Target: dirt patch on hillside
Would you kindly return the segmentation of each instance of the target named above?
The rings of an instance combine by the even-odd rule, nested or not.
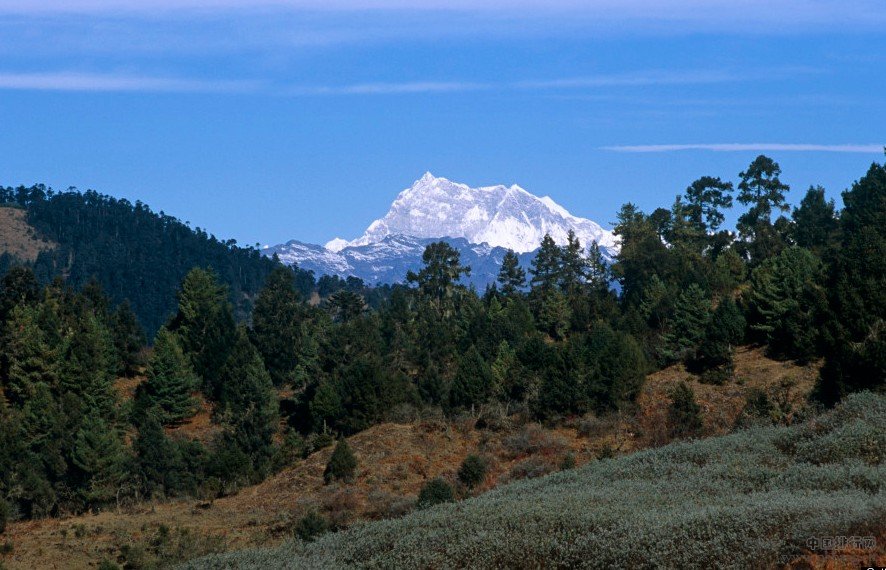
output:
[[[27,222],[25,210],[16,208],[0,207],[0,254],[8,253],[20,260],[34,262],[41,251],[54,249],[57,245],[49,241],[38,238],[35,231]]]

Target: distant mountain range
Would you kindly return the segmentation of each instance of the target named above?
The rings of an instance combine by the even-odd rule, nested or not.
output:
[[[573,230],[585,246],[598,242],[605,256],[611,258],[617,251],[616,236],[593,221],[574,216],[547,196],[540,198],[515,185],[508,187],[502,185],[474,188],[433,175],[428,172],[399,194],[384,217],[372,222],[361,237],[350,241],[337,238],[323,246],[292,240],[284,244],[264,248],[263,252],[270,257],[276,253],[281,261],[316,273],[358,277],[371,284],[403,282],[407,271],[420,269],[422,254],[427,244],[443,239],[460,252],[462,263],[473,268],[468,281],[480,289],[494,281],[507,248],[520,254],[521,264],[528,267],[544,235],[549,234],[559,244],[564,244],[569,230]]]

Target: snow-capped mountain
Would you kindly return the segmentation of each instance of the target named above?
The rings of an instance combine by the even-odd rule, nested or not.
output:
[[[289,265],[296,264],[303,269],[314,271],[317,275],[334,274],[344,277],[353,275],[359,277],[369,284],[396,283],[403,282],[408,271],[419,271],[422,265],[422,255],[427,245],[441,239],[459,251],[462,264],[472,267],[468,281],[481,290],[488,284],[494,282],[507,249],[486,244],[472,244],[463,238],[419,238],[401,235],[389,235],[378,242],[360,246],[348,246],[337,252],[331,251],[322,246],[303,243],[295,240],[263,250],[269,257],[276,253],[281,261]],[[522,265],[529,266],[535,253],[529,252],[519,256]]]
[[[439,177],[427,172],[410,187],[400,193],[384,217],[373,222],[362,236],[349,242],[338,237],[326,244],[327,249],[338,252],[348,246],[361,246],[379,242],[385,237],[398,234],[422,238],[436,238],[443,237],[464,238],[470,243],[509,248],[520,253],[535,251],[546,233],[559,244],[565,244],[568,231],[572,229],[584,245],[596,242],[609,249],[615,246],[614,236],[593,221],[573,216],[547,196],[540,198],[515,185],[508,187],[501,185],[474,188]]]
[[[549,234],[559,244],[565,244],[569,230],[573,230],[585,246],[595,241],[609,258],[617,252],[617,243],[613,234],[590,220],[573,216],[547,196],[540,198],[515,185],[508,187],[502,185],[474,188],[426,173],[411,186],[400,193],[385,216],[371,223],[363,235],[351,241],[337,238],[322,246],[293,241],[263,249],[266,255],[278,255],[281,261],[314,271],[317,275],[334,274],[343,277],[356,276],[371,284],[403,282],[407,271],[420,269],[422,253],[429,243],[443,239],[460,252],[462,263],[473,268],[468,281],[480,289],[494,281],[507,248],[520,253],[521,264],[528,267],[545,233]]]

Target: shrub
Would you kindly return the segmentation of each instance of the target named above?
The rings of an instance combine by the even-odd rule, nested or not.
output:
[[[537,424],[531,424],[526,426],[519,432],[504,439],[503,443],[505,448],[512,457],[517,457],[536,454],[553,455],[559,454],[565,446],[562,438],[552,434]]]
[[[219,552],[224,550],[224,542],[220,537],[208,536],[203,535],[186,528],[172,528],[161,524],[151,531],[146,532],[139,538],[118,546],[123,567],[129,569],[147,569],[172,567],[189,560],[206,555],[211,552]]]
[[[564,457],[560,465],[560,470],[567,470],[572,469],[576,467],[576,463],[575,456],[572,452],[568,452]]]
[[[722,366],[724,367],[713,368],[702,372],[700,376],[700,381],[705,384],[721,386],[727,383],[732,377],[734,372],[732,368],[728,366]]]
[[[336,441],[333,436],[327,433],[316,433],[308,436],[306,439],[305,445],[303,453],[303,457],[306,458],[311,454],[334,444]]]
[[[508,480],[530,479],[540,477],[551,473],[554,469],[550,463],[539,457],[530,457],[514,465],[508,473]]]
[[[282,443],[277,450],[273,458],[272,467],[274,471],[278,471],[292,465],[306,456],[308,445],[303,436],[294,430],[288,430],[285,434]]]
[[[337,444],[331,456],[324,472],[324,481],[328,484],[336,480],[348,482],[353,482],[355,476],[357,465],[357,461],[346,440],[342,437]]]
[[[454,491],[451,485],[441,478],[436,478],[427,482],[422,488],[418,497],[417,506],[421,510],[442,503],[453,502],[455,499]]]
[[[329,531],[329,525],[326,519],[314,511],[310,511],[298,521],[295,527],[294,534],[300,539],[306,542],[311,542]]]
[[[348,527],[351,523],[357,510],[360,505],[360,500],[355,491],[349,488],[338,488],[331,495],[327,495],[323,502],[323,508],[326,514],[330,524],[333,529],[342,529]]]
[[[751,388],[746,395],[745,405],[737,421],[739,427],[749,426],[757,424],[768,425],[772,423],[773,415],[775,411],[775,407],[765,390],[758,388]]]
[[[578,419],[575,423],[575,429],[580,436],[588,438],[596,438],[604,436],[613,430],[617,421],[613,416],[599,417],[592,412]]]
[[[615,450],[609,442],[605,442],[598,452],[597,455],[597,459],[601,460],[614,458],[616,454]]]
[[[883,453],[876,435],[886,433],[886,397],[868,394],[847,399],[836,411],[807,424],[784,427],[753,428],[722,437],[673,444],[579,467],[542,478],[515,482],[455,506],[416,512],[399,519],[360,525],[305,546],[300,543],[215,556],[187,565],[190,569],[235,568],[287,568],[398,567],[419,568],[648,567],[650,560],[662,560],[674,568],[743,568],[776,567],[782,558],[794,559],[805,550],[808,536],[873,536],[881,530],[886,505],[883,495]],[[849,439],[845,451],[837,442]]]
[[[485,460],[477,455],[471,454],[466,457],[461,466],[458,472],[458,478],[460,482],[469,488],[473,488],[479,485],[485,480],[487,469],[487,464]]]
[[[669,408],[669,423],[672,437],[690,437],[698,435],[702,429],[701,409],[695,399],[694,390],[682,380],[671,393],[672,402]]]
[[[411,511],[415,505],[414,499],[387,492],[382,490],[372,490],[367,497],[368,507],[367,511],[370,516],[377,519],[384,519],[401,517]]]

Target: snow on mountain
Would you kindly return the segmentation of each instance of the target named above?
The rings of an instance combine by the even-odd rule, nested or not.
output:
[[[494,247],[509,248],[521,253],[535,251],[546,233],[559,244],[565,244],[568,230],[573,229],[583,244],[597,243],[612,250],[616,243],[613,234],[592,221],[574,216],[547,196],[540,198],[516,185],[508,187],[501,185],[474,188],[427,173],[400,193],[384,217],[373,222],[362,236],[348,243],[351,247],[380,242],[386,236],[399,234],[423,238],[447,237],[464,238],[471,243],[486,243]],[[330,249],[339,251],[344,248],[343,240],[337,239],[330,242]]]
[[[303,243],[295,240],[263,250],[265,254],[271,256],[277,254],[280,260],[288,265],[296,264],[302,269],[314,271],[316,275],[333,274],[343,277],[357,276],[369,284],[402,283],[408,271],[419,271],[422,265],[422,255],[427,245],[441,238],[421,238],[399,235],[388,235],[379,242],[360,246],[348,246],[335,253],[321,246]],[[494,282],[506,252],[506,248],[492,247],[487,244],[472,244],[463,238],[442,238],[458,251],[462,263],[471,267],[471,274],[467,282],[482,290],[488,284]],[[521,264],[528,266],[535,253],[520,254]]]
[[[568,231],[572,228],[584,246],[596,241],[607,258],[618,252],[614,235],[590,220],[574,216],[547,196],[540,198],[515,185],[508,187],[502,185],[474,188],[434,176],[428,172],[398,195],[385,216],[371,223],[364,234],[355,240],[333,239],[324,246],[303,243],[295,240],[262,250],[268,257],[276,254],[284,263],[293,264],[321,275],[356,276],[371,284],[403,282],[407,271],[420,269],[422,253],[429,243],[443,239],[460,252],[462,263],[473,268],[468,281],[480,289],[493,282],[508,247],[519,253],[521,264],[528,267],[544,235],[549,233],[558,244],[565,244]]]

